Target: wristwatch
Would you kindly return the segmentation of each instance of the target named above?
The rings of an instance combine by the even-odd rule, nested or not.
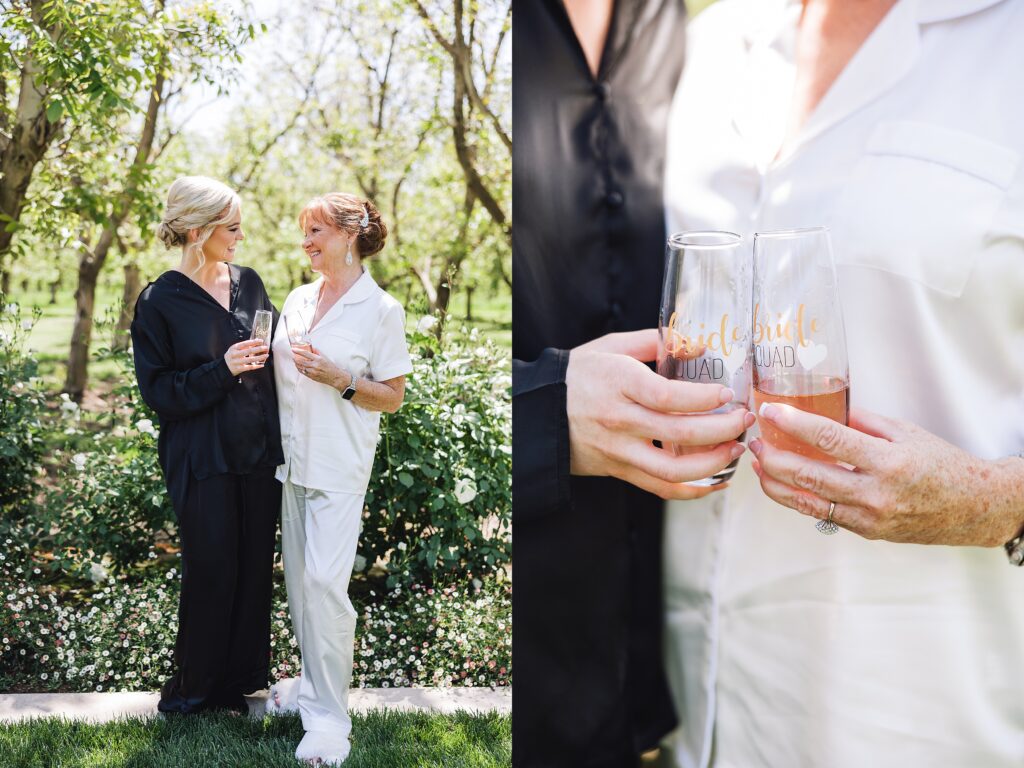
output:
[[[354,375],[346,369],[346,373],[350,376],[350,381],[346,389],[342,393],[342,398],[346,400],[351,400],[356,393],[356,381]]]
[[[1011,565],[1020,566],[1024,565],[1024,530],[1019,535],[1005,544],[1004,547],[1007,553],[1008,559]]]

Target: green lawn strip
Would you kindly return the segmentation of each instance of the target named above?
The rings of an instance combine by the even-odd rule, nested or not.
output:
[[[58,718],[36,719],[19,723],[0,725],[0,750],[4,768],[35,768],[43,765],[58,768],[187,768],[198,766],[205,768],[269,768],[299,765],[292,755],[303,732],[299,716],[253,718],[209,714],[196,717],[154,718],[130,718],[102,724],[92,724]],[[345,768],[404,768],[436,766],[447,768],[500,768],[511,765],[511,716],[495,713],[446,715],[378,710],[353,717],[353,748]]]
[[[36,351],[41,362],[43,375],[63,377],[68,354],[75,312],[74,298],[66,293],[59,293],[56,304],[50,305],[48,294],[34,292],[24,293],[14,290],[7,300],[18,303],[22,307],[23,317],[29,318],[33,307],[38,306],[43,314],[29,337],[28,347]],[[465,294],[456,293],[450,308],[449,325],[457,328],[463,326],[478,328],[482,335],[505,349],[511,349],[511,295],[485,296],[475,295],[472,304],[472,321],[465,320]],[[116,376],[116,367],[108,361],[95,360],[95,349],[110,344],[110,332],[93,327],[93,358],[90,364],[90,378],[100,380]],[[103,288],[99,291],[96,300],[94,318],[98,320],[114,317],[121,300],[120,289]],[[407,312],[407,328],[414,329],[421,315],[410,308]],[[283,304],[284,293],[280,293]]]

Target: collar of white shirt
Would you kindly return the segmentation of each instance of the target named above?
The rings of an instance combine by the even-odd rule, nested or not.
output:
[[[783,161],[812,139],[857,111],[891,89],[912,69],[919,55],[921,25],[951,20],[982,11],[1007,0],[899,0],[850,61],[808,118],[795,139],[782,149],[777,161]],[[764,46],[774,49],[778,56],[792,64],[796,44],[792,37],[799,18],[800,0],[768,0],[747,5],[750,12],[743,21],[742,35],[749,53]],[[744,125],[743,115],[733,115],[738,128]],[[770,155],[775,156],[774,146]]]
[[[324,315],[313,329],[314,330],[321,327],[337,317],[341,313],[344,306],[361,302],[371,297],[377,288],[377,284],[373,279],[369,271],[363,265],[361,276],[338,300]],[[307,323],[313,318],[305,316],[316,304],[324,279],[321,275],[316,281],[305,286],[305,295],[301,298],[300,309]]]
[[[777,44],[779,38],[787,33],[790,19],[782,9],[789,7],[799,7],[802,0],[764,0],[764,2],[751,3],[746,9],[742,34],[748,45],[768,45]],[[894,10],[919,24],[925,24],[951,20],[969,15],[1006,1],[1007,0],[899,0]]]

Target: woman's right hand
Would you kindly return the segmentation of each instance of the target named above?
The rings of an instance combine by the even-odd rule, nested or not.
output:
[[[756,419],[745,407],[721,414],[705,414],[732,400],[733,393],[720,385],[671,381],[655,373],[641,362],[655,359],[658,341],[657,330],[610,334],[571,350],[566,376],[567,412],[569,422],[571,474],[614,476],[666,499],[696,499],[724,486],[695,487],[685,483],[709,476],[724,468],[745,450],[736,440]],[[693,448],[682,456],[653,446],[655,440]]]
[[[237,376],[245,372],[261,369],[269,355],[269,349],[261,339],[251,339],[239,342],[229,347],[224,356],[225,361],[232,375]]]

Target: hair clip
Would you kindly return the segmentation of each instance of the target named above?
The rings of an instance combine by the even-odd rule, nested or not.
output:
[[[368,206],[364,205],[364,213],[359,222],[361,228],[366,228],[369,223],[369,215]]]

